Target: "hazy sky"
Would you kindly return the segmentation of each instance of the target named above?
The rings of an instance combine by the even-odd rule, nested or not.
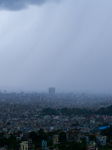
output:
[[[80,92],[112,93],[112,0],[44,0],[0,0],[0,89],[8,89],[12,90],[16,89],[40,91],[47,91],[48,87],[56,87],[57,91],[66,91],[71,92],[82,91]]]

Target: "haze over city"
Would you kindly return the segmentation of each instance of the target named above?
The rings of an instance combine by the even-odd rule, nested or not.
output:
[[[107,1],[103,0],[84,0],[86,1],[78,0],[21,0],[23,1],[17,0],[3,0],[5,1],[0,0],[0,69],[0,90],[8,90],[13,91],[17,90],[30,91],[48,91],[48,87],[55,87],[57,92],[80,92],[101,93],[108,94],[112,93],[112,47],[112,41],[111,43],[112,35],[112,22],[111,18],[112,10],[112,1],[110,0]]]

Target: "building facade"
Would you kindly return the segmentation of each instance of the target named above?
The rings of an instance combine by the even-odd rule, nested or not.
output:
[[[55,93],[55,89],[56,88],[52,87],[50,88],[49,89],[49,95],[54,95]]]

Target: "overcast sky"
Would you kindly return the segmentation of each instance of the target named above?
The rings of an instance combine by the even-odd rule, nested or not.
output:
[[[0,89],[12,90],[41,91],[47,91],[48,87],[55,87],[59,93],[61,91],[68,92],[81,92],[104,93],[112,93],[112,0],[44,0],[0,0]]]

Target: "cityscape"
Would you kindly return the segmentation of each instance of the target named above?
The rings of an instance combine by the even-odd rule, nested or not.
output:
[[[112,150],[112,18],[112,0],[28,0],[0,0],[0,150]]]
[[[56,89],[52,87],[48,89],[48,93],[38,93],[34,92],[28,93],[23,92],[17,93],[15,92],[9,93],[6,91],[0,93],[0,150],[39,150],[43,149],[50,150],[63,150],[74,149],[76,148],[82,150],[97,150],[111,148],[112,146],[112,132],[111,134],[112,126],[112,95],[98,95],[81,93],[75,94],[77,93],[56,93]]]

